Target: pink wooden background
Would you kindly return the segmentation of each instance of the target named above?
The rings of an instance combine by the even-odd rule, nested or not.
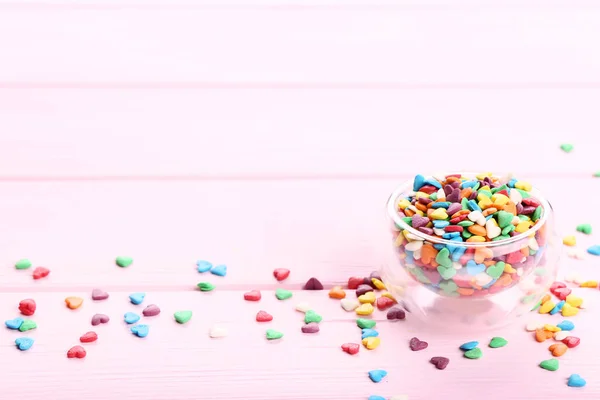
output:
[[[600,166],[597,158],[600,93],[600,5],[596,1],[386,0],[286,0],[108,0],[0,1],[0,275],[0,318],[13,318],[18,301],[29,296],[38,301],[36,344],[24,354],[14,349],[14,332],[0,330],[1,398],[74,400],[118,398],[163,400],[232,399],[244,400],[365,399],[371,394],[407,394],[411,400],[439,398],[536,399],[596,399],[600,397],[596,303],[599,291],[582,290],[591,307],[573,319],[583,345],[562,357],[560,370],[552,374],[535,366],[550,354],[519,326],[475,338],[417,330],[411,322],[378,325],[383,339],[380,349],[349,358],[338,346],[359,337],[354,318],[322,293],[295,291],[292,301],[275,301],[272,268],[287,266],[293,273],[284,286],[297,290],[308,277],[318,276],[328,287],[384,265],[387,248],[384,203],[395,185],[422,170],[511,170],[545,190],[554,205],[560,235],[572,234],[577,223],[589,222],[600,230],[600,216],[573,217],[573,197],[584,188],[598,196],[600,181],[590,177]],[[146,341],[131,337],[121,321],[122,313],[140,309],[127,303],[128,293],[146,290],[147,301],[163,308]],[[88,329],[90,316],[97,312],[109,314],[113,321],[96,329],[100,337],[83,362],[66,359],[65,352]],[[201,278],[193,267],[198,257],[229,265],[227,278],[210,278],[219,285],[214,293],[200,294],[193,287]],[[511,344],[476,361],[463,360],[457,346],[470,339],[484,342],[494,335],[504,335]],[[318,336],[302,335],[295,303],[308,299],[325,318]],[[68,311],[62,300],[69,295],[88,296],[94,286],[111,291],[111,300]],[[49,279],[33,283],[29,272],[14,271],[13,262],[25,256],[52,269]],[[287,334],[278,344],[264,341],[264,328],[253,320],[258,308],[276,315],[272,325]],[[562,266],[596,278],[597,262],[590,256],[580,262],[563,257]],[[196,312],[190,324],[181,327],[170,320],[174,311],[188,308]],[[406,342],[414,334],[431,343],[428,352],[411,353]],[[206,332],[214,322],[229,326],[229,338],[210,340]],[[437,372],[427,361],[433,354],[451,357],[449,369]],[[584,390],[566,387],[568,374],[579,373],[589,381]],[[367,380],[367,370],[387,368],[389,377],[378,385]],[[135,265],[123,271],[112,264],[118,253],[135,257]],[[260,305],[243,302],[242,293],[250,289],[264,290]],[[580,248],[599,243],[598,236],[578,236]],[[573,153],[565,154],[557,147],[565,141],[576,144]]]

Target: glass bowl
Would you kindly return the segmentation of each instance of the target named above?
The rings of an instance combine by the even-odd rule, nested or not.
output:
[[[534,187],[528,193],[540,203],[542,211],[535,221],[524,225],[532,225],[522,232],[508,232],[496,240],[481,242],[465,241],[464,237],[485,228],[484,220],[464,227],[465,233],[454,233],[454,237],[444,238],[433,235],[432,218],[426,226],[412,227],[398,205],[406,206],[406,197],[416,198],[412,180],[408,181],[398,187],[388,199],[387,210],[392,229],[392,258],[382,269],[382,277],[388,289],[411,315],[429,323],[458,327],[462,326],[470,330],[504,325],[531,310],[547,291],[556,278],[559,253],[554,232],[553,210],[546,198]],[[485,185],[483,180],[475,178],[475,172],[447,175],[479,181],[480,185]],[[506,191],[516,190],[512,179]],[[518,221],[512,220],[513,226],[518,226]],[[470,221],[470,214],[463,220]],[[436,193],[443,195],[442,189]],[[466,214],[472,210],[461,211]],[[418,209],[427,209],[421,205]],[[426,208],[433,208],[431,203]],[[432,203],[441,201],[436,199]]]

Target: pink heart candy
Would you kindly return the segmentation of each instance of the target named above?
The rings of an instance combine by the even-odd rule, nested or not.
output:
[[[449,359],[445,357],[432,357],[430,361],[436,368],[442,370],[446,368],[449,363]]]
[[[110,319],[109,316],[108,316],[104,314],[96,314],[92,317],[91,324],[94,326],[98,326],[96,325],[103,324],[109,322]]]
[[[424,341],[422,341],[415,337],[414,337],[410,340],[409,345],[412,351],[417,351],[422,350],[428,347],[428,343]]]
[[[103,300],[108,299],[109,295],[108,293],[100,289],[93,289],[92,294],[92,299],[97,301],[99,300]]]
[[[155,316],[160,314],[161,310],[160,309],[157,305],[151,304],[152,305],[148,305],[143,311],[143,315],[147,317]]]

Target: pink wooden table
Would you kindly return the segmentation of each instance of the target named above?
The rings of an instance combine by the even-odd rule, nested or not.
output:
[[[316,276],[328,287],[345,282],[349,275],[364,275],[386,263],[388,248],[384,203],[396,184],[423,170],[511,170],[544,190],[555,208],[559,235],[572,234],[577,223],[589,222],[600,230],[600,216],[574,217],[570,214],[575,191],[586,187],[598,196],[600,180],[595,179],[600,87],[600,8],[595,1],[509,1],[500,6],[486,0],[310,1],[231,0],[73,1],[47,0],[27,3],[0,0],[0,213],[4,228],[0,234],[0,317],[15,318],[18,301],[29,296],[38,302],[34,348],[25,353],[14,349],[15,332],[0,330],[1,398],[73,400],[119,398],[164,400],[229,399],[250,400],[365,399],[371,394],[408,395],[410,399],[454,398],[521,399],[599,399],[597,302],[600,294],[588,288],[580,291],[590,306],[573,319],[583,345],[562,357],[560,370],[552,374],[536,366],[549,357],[547,346],[536,343],[521,325],[472,337],[420,329],[410,320],[390,325],[379,313],[382,346],[350,358],[338,346],[359,339],[354,314],[345,312],[325,293],[298,290],[309,277]],[[122,320],[123,312],[141,310],[127,302],[129,292],[147,291],[146,304],[159,304],[163,314],[150,320],[151,333],[144,341],[130,335]],[[65,353],[90,326],[89,319],[97,311],[111,315],[111,323],[96,328],[100,338],[83,361],[66,359]],[[470,339],[485,342],[495,335],[507,337],[510,345],[474,361],[463,359],[457,345]],[[229,265],[227,278],[207,277],[218,286],[213,293],[198,293],[194,284],[205,279],[194,270],[198,258]],[[306,300],[325,317],[318,335],[301,334],[301,316],[293,307]],[[66,310],[62,299],[73,294],[88,298],[94,286],[111,292],[108,302],[86,302],[79,311]],[[29,271],[14,271],[14,261],[26,257],[53,270],[48,279],[33,282]],[[286,333],[278,343],[264,341],[265,327],[253,321],[259,308],[276,316],[269,325]],[[563,257],[562,268],[597,277],[594,257],[579,261]],[[212,341],[206,332],[215,322],[229,327],[229,337]],[[479,157],[448,152],[449,142],[479,148]],[[570,373],[579,373],[589,381],[584,389],[568,388],[564,382]],[[413,335],[430,342],[428,351],[412,353],[406,344]],[[433,354],[451,357],[449,369],[437,371],[427,362]],[[174,310],[193,309],[192,321],[183,327],[172,320]],[[276,285],[271,271],[280,266],[293,270],[285,285]],[[389,376],[379,385],[368,381],[367,370],[387,368]],[[279,286],[295,290],[292,300],[277,302],[272,292]],[[243,292],[260,288],[264,297],[258,305],[243,301]],[[114,267],[114,257],[129,254],[136,260],[128,270]],[[581,248],[600,242],[597,235],[576,237]],[[566,155],[557,147],[564,142],[575,143],[575,151]],[[490,148],[485,145],[492,137],[499,141]]]

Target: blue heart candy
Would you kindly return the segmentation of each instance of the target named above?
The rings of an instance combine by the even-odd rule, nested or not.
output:
[[[377,383],[381,381],[386,375],[387,377],[387,371],[383,370],[373,370],[368,372],[369,377],[373,382]]]
[[[480,273],[485,272],[486,268],[485,264],[478,264],[473,260],[469,260],[466,264],[467,271],[470,275],[474,276]]]
[[[198,260],[196,264],[197,266],[197,270],[200,274],[201,273],[207,272],[212,269],[213,265],[210,262],[202,260]]]
[[[419,174],[415,176],[413,184],[413,191],[418,191],[425,183],[425,177],[422,175]]]
[[[478,341],[470,341],[472,342],[468,342],[461,345],[460,348],[461,350],[465,350],[466,351],[471,350],[477,347],[479,343]]]
[[[17,317],[19,318],[17,318],[10,320],[6,320],[5,323],[6,327],[10,329],[17,330],[18,330],[24,321],[24,319]]]
[[[34,343],[34,340],[30,338],[26,337],[20,337],[22,338],[18,338],[14,341],[19,350],[24,351],[25,351],[31,348]]]
[[[568,383],[567,381],[568,386],[573,387],[582,387],[586,385],[587,381],[580,376],[581,375],[576,374],[572,374],[568,379]]]
[[[362,335],[361,339],[364,339],[368,337],[377,337],[379,334],[376,330],[372,329],[362,329]]]
[[[134,293],[129,296],[131,303],[137,305],[141,304],[144,300],[145,297],[145,293]]]
[[[140,316],[132,312],[128,312],[124,314],[124,321],[128,324],[133,324],[139,321],[140,320]]]
[[[218,265],[214,267],[209,271],[212,273],[212,274],[223,277],[226,275],[227,271],[227,267],[224,265]]]
[[[574,324],[570,321],[565,320],[555,326],[560,327],[562,331],[570,331],[574,329]]]
[[[452,253],[451,259],[455,262],[458,262],[465,252],[466,251],[466,247],[457,247]]]
[[[143,338],[147,336],[149,332],[149,326],[147,325],[139,324],[141,325],[136,325],[132,327],[131,328],[131,332],[137,336],[141,338]]]

